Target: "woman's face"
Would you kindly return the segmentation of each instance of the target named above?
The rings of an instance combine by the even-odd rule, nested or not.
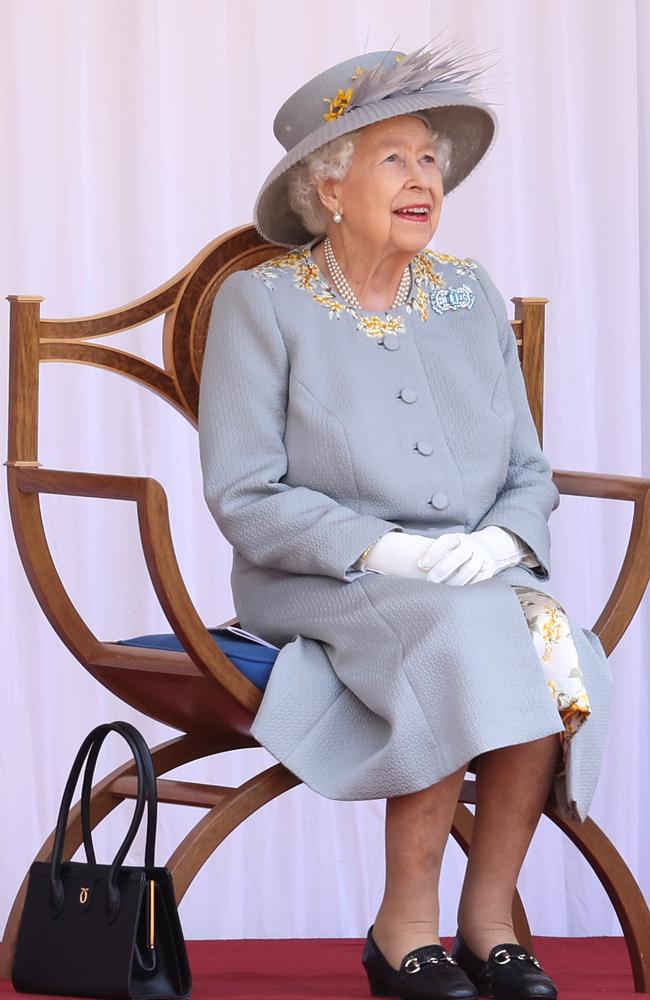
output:
[[[327,227],[331,231],[346,227],[350,236],[387,251],[418,252],[429,243],[438,225],[443,199],[443,187],[441,171],[436,161],[435,143],[424,121],[414,116],[402,115],[365,127],[355,138],[355,150],[352,162],[343,180],[325,182],[326,187],[331,184],[332,201],[325,202],[332,213],[338,208],[343,216],[342,224]]]

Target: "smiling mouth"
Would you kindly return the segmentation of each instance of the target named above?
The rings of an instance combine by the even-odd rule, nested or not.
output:
[[[396,210],[393,213],[399,218],[418,223],[428,222],[430,217],[430,209],[424,206],[420,207],[419,206]]]

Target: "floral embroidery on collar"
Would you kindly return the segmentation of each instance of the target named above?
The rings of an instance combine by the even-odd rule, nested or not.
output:
[[[345,312],[357,321],[356,329],[371,337],[382,337],[388,334],[396,335],[405,332],[404,318],[391,310],[373,315],[370,310],[359,311],[336,295],[311,257],[309,245],[279,255],[251,269],[251,273],[260,278],[269,289],[274,290],[276,276],[283,271],[293,272],[293,282],[298,289],[309,291],[314,301],[328,310],[330,318],[340,319]],[[475,293],[465,284],[450,289],[442,273],[436,269],[435,263],[453,264],[457,273],[478,280],[473,272],[478,264],[470,258],[460,258],[426,249],[416,254],[411,262],[412,286],[405,308],[407,313],[415,312],[424,323],[428,320],[430,309],[438,313],[457,308],[472,308]]]
[[[442,263],[449,263],[456,266],[456,273],[460,275],[466,275],[476,280],[478,280],[473,272],[477,267],[477,262],[470,258],[458,258],[452,255],[431,251],[423,251],[430,254],[437,260]]]

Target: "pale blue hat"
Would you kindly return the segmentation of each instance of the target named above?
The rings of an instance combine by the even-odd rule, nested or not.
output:
[[[413,112],[424,114],[434,129],[451,140],[451,155],[448,173],[443,181],[443,191],[447,194],[465,180],[492,146],[496,137],[498,124],[494,110],[468,92],[468,84],[488,68],[470,69],[472,57],[448,55],[452,46],[448,44],[432,52],[425,46],[408,55],[393,50],[368,53],[344,61],[312,78],[285,101],[274,119],[273,132],[287,152],[266,178],[255,202],[254,219],[258,232],[270,242],[289,247],[299,246],[314,239],[289,203],[287,189],[288,171],[308,154],[335,138],[378,121]]]

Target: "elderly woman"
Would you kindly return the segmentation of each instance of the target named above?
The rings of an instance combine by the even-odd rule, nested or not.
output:
[[[386,798],[386,889],[362,956],[372,993],[406,998],[555,997],[558,991],[535,958],[518,945],[511,919],[517,876],[549,793],[565,817],[584,821],[597,783],[610,703],[611,674],[598,637],[576,624],[550,593],[550,515],[560,501],[549,464],[540,448],[504,300],[479,262],[426,249],[438,226],[444,196],[467,177],[492,144],[497,127],[493,111],[467,92],[473,74],[447,55],[422,49],[410,54],[373,52],[339,64],[305,84],[280,109],[273,129],[288,151],[265,182],[255,205],[256,225],[265,238],[290,250],[226,278],[215,298],[202,372],[199,425],[205,497],[218,526],[233,547],[232,598],[241,625],[281,648],[252,731],[258,741],[315,791],[334,799]],[[451,955],[440,944],[438,890],[441,861],[466,770],[476,773],[475,824]]]

